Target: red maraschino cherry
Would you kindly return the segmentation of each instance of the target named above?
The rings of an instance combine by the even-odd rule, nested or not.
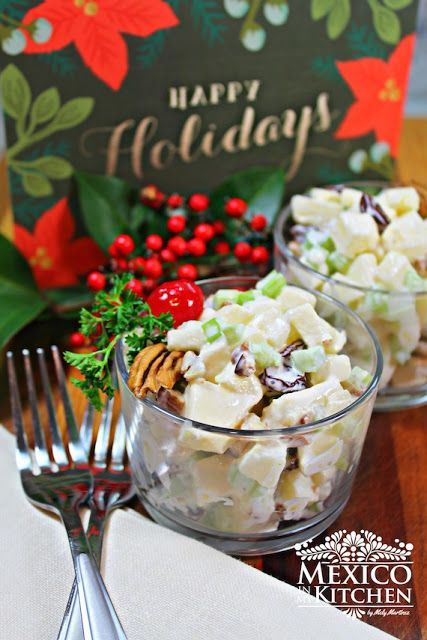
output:
[[[147,298],[147,302],[151,310],[154,315],[170,312],[174,319],[174,326],[176,327],[189,320],[197,320],[200,316],[203,310],[204,296],[200,287],[193,282],[186,280],[176,280],[166,282],[157,287]]]

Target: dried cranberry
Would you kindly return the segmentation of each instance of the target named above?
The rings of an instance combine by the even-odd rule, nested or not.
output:
[[[373,197],[366,193],[362,193],[359,206],[361,213],[368,213],[374,219],[377,224],[381,233],[385,228],[390,222],[388,217],[380,205],[374,201]]]
[[[235,373],[238,375],[248,377],[255,372],[255,358],[246,345],[242,345],[236,348],[235,348],[231,355],[231,360],[234,365],[235,363]]]
[[[267,367],[263,372],[260,377],[261,382],[269,389],[277,393],[289,393],[307,388],[307,383],[306,376],[293,367],[284,364],[277,367]]]

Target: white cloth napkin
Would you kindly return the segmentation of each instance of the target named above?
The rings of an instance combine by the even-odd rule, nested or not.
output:
[[[138,514],[130,510],[117,512],[112,516],[104,547],[103,573],[112,598],[129,640],[344,640],[384,640],[390,636],[362,622],[352,619],[329,605],[319,608],[301,608],[297,589],[202,544],[159,526]],[[14,438],[0,427],[0,640],[55,640],[73,579],[72,562],[64,529],[58,521],[30,504],[23,493],[15,464]]]

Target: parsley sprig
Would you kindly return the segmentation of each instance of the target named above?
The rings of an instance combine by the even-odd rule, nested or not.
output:
[[[114,394],[114,387],[112,379],[112,362],[115,345],[123,337],[128,348],[128,362],[132,362],[139,351],[149,344],[165,342],[167,331],[173,326],[173,319],[170,313],[164,313],[156,316],[151,313],[149,305],[126,287],[131,277],[131,274],[113,275],[112,286],[108,291],[101,291],[96,294],[91,310],[82,309],[80,313],[80,332],[93,340],[96,350],[88,353],[65,352],[64,357],[67,362],[78,369],[83,374],[83,379],[72,378],[72,382],[83,392],[96,409],[102,409],[102,392],[111,398]]]

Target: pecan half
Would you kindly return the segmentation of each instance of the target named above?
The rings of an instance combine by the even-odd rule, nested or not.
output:
[[[142,398],[146,396],[148,392],[156,393],[161,387],[171,389],[181,376],[181,368],[183,353],[178,351],[169,352],[164,344],[160,343],[145,348],[138,354],[130,368],[128,384],[131,389],[137,397]]]

